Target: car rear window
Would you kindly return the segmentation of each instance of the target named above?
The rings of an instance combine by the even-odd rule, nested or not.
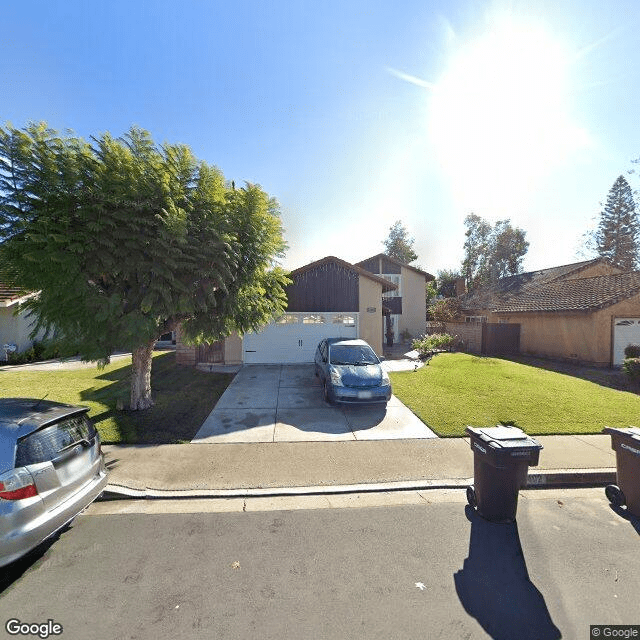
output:
[[[60,455],[62,451],[83,440],[92,441],[97,433],[95,427],[85,414],[73,416],[39,430],[20,439],[17,444],[16,459],[16,468],[31,464],[35,464],[52,460]]]

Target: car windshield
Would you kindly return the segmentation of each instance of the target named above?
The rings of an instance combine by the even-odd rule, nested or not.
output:
[[[374,351],[368,345],[338,345],[330,347],[330,363],[338,365],[365,365],[378,364],[379,361]]]

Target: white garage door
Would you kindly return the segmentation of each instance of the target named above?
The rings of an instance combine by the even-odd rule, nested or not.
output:
[[[266,326],[260,332],[244,334],[243,341],[244,362],[248,364],[269,363],[308,363],[313,362],[316,348],[319,342],[325,337],[345,337],[354,338],[358,337],[358,313],[286,313],[276,321]]]
[[[640,345],[640,318],[615,318],[614,323],[614,345],[613,362],[614,366],[621,366],[625,358],[624,349],[630,344],[635,344]]]

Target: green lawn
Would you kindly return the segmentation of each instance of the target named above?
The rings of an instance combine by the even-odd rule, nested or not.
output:
[[[493,426],[499,423],[516,425],[531,435],[600,433],[604,426],[626,427],[640,424],[640,395],[605,387],[580,378],[502,359],[480,357],[459,353],[445,353],[433,358],[429,364],[415,372],[399,372],[390,374],[395,395],[404,403],[427,425],[440,436],[465,436],[465,426]]]
[[[155,404],[153,408],[142,412],[136,412],[117,410],[116,406],[119,399],[128,405],[131,364],[130,356],[99,371],[96,367],[61,371],[37,371],[0,369],[0,397],[26,397],[41,398],[88,406],[104,443],[150,444],[171,443],[191,440],[234,376],[226,374],[205,373],[194,368],[175,365],[175,352],[154,352],[152,372],[152,392]]]

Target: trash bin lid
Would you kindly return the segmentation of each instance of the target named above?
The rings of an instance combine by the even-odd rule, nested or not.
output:
[[[602,432],[611,434],[613,433],[624,436],[634,439],[640,440],[640,428],[638,427],[619,428],[615,427],[605,427]]]
[[[471,435],[473,435],[490,444],[495,449],[512,450],[517,448],[530,449],[542,449],[542,445],[518,428],[517,427],[501,426],[482,428],[476,428],[467,426],[467,432]]]
[[[484,429],[479,429],[480,432],[494,440],[511,440],[526,439],[528,436],[520,429],[516,427],[502,426],[493,427]]]

